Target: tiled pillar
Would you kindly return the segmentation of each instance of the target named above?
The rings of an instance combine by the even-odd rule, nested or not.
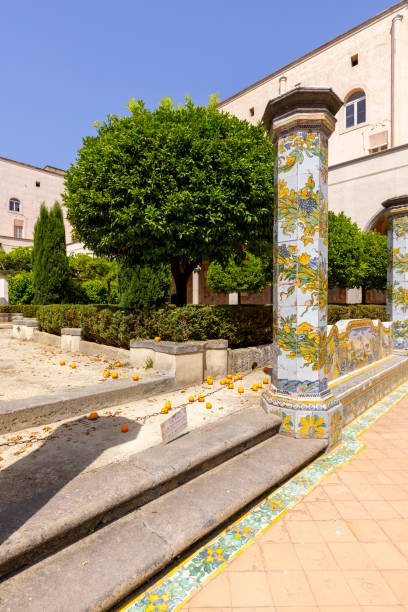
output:
[[[408,351],[408,195],[387,200],[383,203],[388,221],[388,255],[387,294],[387,313],[393,324],[393,333],[394,349]]]
[[[342,421],[342,407],[329,391],[326,368],[328,226],[327,222],[328,200],[328,139],[335,126],[335,115],[343,103],[331,89],[315,88],[297,88],[269,101],[263,118],[266,129],[272,131],[275,144],[275,186],[276,191],[274,241],[274,353],[271,389],[263,395],[264,409],[280,415],[283,420],[281,432],[297,437],[312,437],[327,438],[330,445],[341,439]]]
[[[200,267],[197,267],[194,271],[193,269],[192,278],[192,303],[195,304],[199,304],[200,302]]]

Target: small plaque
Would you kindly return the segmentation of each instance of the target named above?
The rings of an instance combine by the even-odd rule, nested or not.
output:
[[[165,444],[177,438],[182,435],[186,431],[188,426],[187,421],[187,412],[186,407],[183,407],[171,417],[161,424],[162,439]]]

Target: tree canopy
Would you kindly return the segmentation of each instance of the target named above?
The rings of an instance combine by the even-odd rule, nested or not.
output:
[[[209,267],[207,274],[207,284],[211,291],[215,293],[231,293],[236,292],[239,294],[242,292],[257,293],[263,290],[267,284],[272,266],[270,261],[256,256],[248,252],[245,257],[241,262],[237,262],[233,259],[229,260],[226,266],[223,266],[217,262],[212,262]]]
[[[0,250],[0,271],[30,271],[32,268],[32,247],[16,247],[8,253]]]
[[[224,265],[232,257],[242,258],[242,243],[255,255],[268,248],[272,240],[273,208],[273,148],[261,125],[254,126],[216,109],[217,99],[211,96],[208,106],[195,106],[188,96],[184,105],[175,107],[170,99],[163,99],[156,111],[149,111],[142,101],[131,100],[128,106],[131,115],[123,117],[113,115],[97,125],[97,136],[85,137],[76,162],[67,172],[65,202],[68,218],[74,228],[74,235],[96,254],[124,259],[127,266],[170,264],[176,286],[178,305],[186,302],[186,283],[193,269],[202,262],[216,260]]]

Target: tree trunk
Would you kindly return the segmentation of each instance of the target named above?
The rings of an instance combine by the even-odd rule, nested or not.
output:
[[[366,304],[367,303],[366,300],[366,287],[364,286],[362,286],[362,304]]]
[[[176,305],[181,306],[186,305],[187,301],[187,283],[189,278],[191,274],[198,264],[198,262],[193,262],[185,263],[175,258],[171,262],[171,270],[175,284],[176,288]]]
[[[238,292],[238,305],[241,305],[241,292]]]

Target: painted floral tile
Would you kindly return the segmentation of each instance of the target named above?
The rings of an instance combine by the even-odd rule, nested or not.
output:
[[[326,455],[319,458],[296,475],[256,506],[247,514],[231,525],[209,543],[202,547],[194,554],[156,584],[124,607],[121,611],[136,612],[174,612],[182,607],[194,593],[198,587],[218,572],[283,515],[286,511],[297,503],[323,478],[334,469],[349,461],[363,448],[363,444],[358,440],[358,436],[408,393],[408,382],[406,381],[343,429],[343,442]]]

